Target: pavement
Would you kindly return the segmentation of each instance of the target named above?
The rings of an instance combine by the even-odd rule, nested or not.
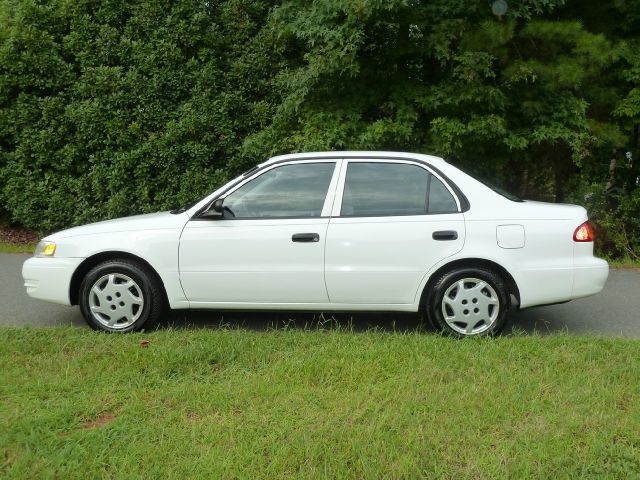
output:
[[[538,307],[510,312],[505,332],[520,331],[531,333],[547,334],[561,332],[610,336],[640,337],[640,270],[612,270],[604,290],[598,295],[559,305]],[[177,311],[171,313],[159,324],[157,328],[245,328],[253,330],[267,330],[271,328],[302,328],[306,326],[322,324],[327,327],[346,326],[359,331],[374,327],[385,331],[402,330],[413,330],[422,325],[417,315],[388,313],[326,314],[291,312],[199,312]],[[41,327],[68,326],[87,327],[77,307],[68,307],[35,300],[26,295],[21,274],[21,266],[29,255],[15,254],[0,254],[0,326],[26,326]]]

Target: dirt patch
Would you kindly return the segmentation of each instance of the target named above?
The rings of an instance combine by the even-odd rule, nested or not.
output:
[[[37,243],[39,239],[39,235],[35,231],[27,229],[14,227],[4,227],[0,229],[0,242],[6,243],[19,244],[33,244]]]
[[[224,418],[221,413],[217,411],[213,411],[208,413],[198,414],[194,412],[187,412],[186,417],[189,421],[197,423],[214,423],[221,424],[225,422]]]
[[[117,417],[114,413],[106,413],[101,415],[94,420],[83,423],[82,427],[85,429],[101,428],[102,427],[113,422]]]

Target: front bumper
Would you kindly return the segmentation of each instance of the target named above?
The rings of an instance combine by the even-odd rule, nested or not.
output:
[[[70,286],[72,275],[84,258],[47,258],[31,257],[23,264],[22,273],[27,294],[33,298],[52,302],[65,305],[70,305]]]

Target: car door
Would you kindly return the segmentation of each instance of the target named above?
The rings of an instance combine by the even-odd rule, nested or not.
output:
[[[397,305],[414,303],[418,290],[427,271],[439,261],[461,250],[465,235],[465,226],[459,200],[438,174],[429,170],[427,166],[417,162],[380,159],[344,159],[327,236],[325,276],[330,302],[340,304]]]
[[[224,196],[224,217],[215,219],[203,217],[190,219],[183,231],[179,246],[180,277],[185,294],[192,305],[203,307],[225,304],[280,304],[327,303],[328,298],[324,281],[324,253],[327,226],[338,176],[336,170],[337,160],[310,160],[271,165],[235,187]]]

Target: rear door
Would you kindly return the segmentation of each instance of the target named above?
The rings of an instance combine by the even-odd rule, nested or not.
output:
[[[331,303],[346,304],[397,305],[414,303],[421,282],[427,272],[435,263],[458,252],[464,244],[465,228],[459,200],[438,174],[429,170],[426,165],[411,161],[378,159],[345,159],[338,183],[338,189],[327,234],[325,277]]]

